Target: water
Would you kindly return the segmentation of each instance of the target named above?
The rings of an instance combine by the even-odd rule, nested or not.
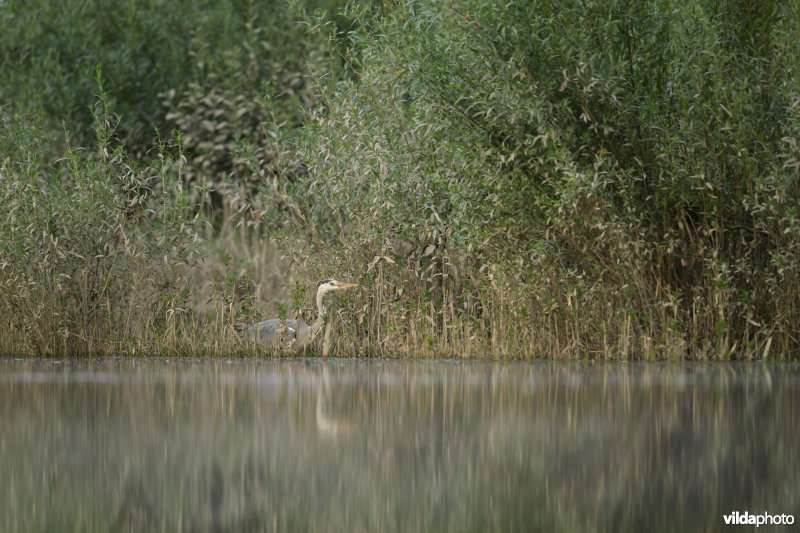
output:
[[[723,515],[735,511],[800,514],[800,365],[727,364],[478,363],[330,360],[262,360],[256,361],[124,359],[64,362],[4,359],[0,369],[0,530],[98,531],[311,531],[599,531],[723,530]]]

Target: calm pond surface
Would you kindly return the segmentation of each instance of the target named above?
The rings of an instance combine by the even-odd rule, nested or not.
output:
[[[99,531],[297,531],[636,531],[725,529],[723,514],[739,511],[800,514],[800,365],[535,362],[531,363],[326,360],[121,359],[53,361],[0,359],[0,530]]]

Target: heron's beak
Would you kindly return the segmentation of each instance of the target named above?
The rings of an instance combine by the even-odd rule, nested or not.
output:
[[[359,286],[358,284],[354,283],[349,283],[341,282],[337,284],[337,288],[341,289],[354,288]]]

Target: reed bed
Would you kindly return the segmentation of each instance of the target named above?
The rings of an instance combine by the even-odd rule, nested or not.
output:
[[[336,298],[322,338],[303,352],[308,355],[453,358],[744,359],[796,358],[800,350],[800,189],[798,185],[800,118],[800,15],[796,3],[682,2],[520,4],[468,0],[455,4],[424,1],[357,6],[305,15],[295,7],[266,23],[254,3],[223,3],[198,25],[225,28],[213,50],[195,40],[181,41],[145,75],[160,91],[140,99],[129,88],[150,48],[127,51],[125,40],[98,47],[62,34],[82,60],[62,55],[52,42],[48,62],[13,53],[33,45],[42,22],[20,4],[3,4],[4,15],[28,21],[21,34],[0,39],[11,75],[1,89],[19,102],[0,108],[0,317],[0,353],[22,355],[263,355],[239,333],[244,326],[270,317],[313,317],[313,286],[326,277],[358,282],[362,288]],[[89,92],[83,70],[60,93],[20,79],[40,80],[93,61],[105,68],[96,72]],[[131,0],[127,17],[146,20],[153,8]],[[169,39],[168,28],[155,23],[128,29]],[[133,54],[130,64],[115,67],[109,50]],[[144,122],[159,125],[153,136],[142,131]],[[66,135],[52,125],[63,119]],[[85,29],[105,36],[101,26]]]

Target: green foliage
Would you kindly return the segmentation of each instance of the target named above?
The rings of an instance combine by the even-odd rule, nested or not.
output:
[[[4,316],[2,352],[42,354],[102,353],[135,338],[143,339],[164,332],[168,318],[187,296],[183,267],[192,260],[195,247],[194,221],[181,184],[182,155],[171,156],[168,142],[161,143],[150,166],[142,166],[132,161],[121,147],[112,147],[118,117],[109,114],[107,97],[100,84],[99,102],[92,109],[98,148],[94,151],[69,148],[63,157],[55,161],[41,159],[36,132],[42,127],[35,118],[2,110],[4,156],[0,162],[0,208],[5,214],[0,221],[0,313]]]
[[[201,1],[197,2],[136,0],[114,1],[104,0],[59,2],[11,0],[0,4],[0,69],[4,74],[0,87],[0,102],[22,102],[44,117],[49,128],[65,120],[70,126],[74,144],[84,145],[88,139],[82,134],[91,127],[91,117],[86,111],[93,101],[94,88],[92,74],[97,65],[103,69],[112,106],[123,119],[116,134],[136,155],[148,148],[154,128],[167,129],[166,113],[179,111],[163,105],[176,100],[176,104],[201,90],[213,92],[230,92],[256,100],[265,81],[273,83],[284,102],[282,120],[297,120],[302,106],[311,104],[313,97],[307,90],[304,76],[308,67],[325,60],[320,44],[308,35],[302,25],[297,24],[298,14],[280,1],[258,2],[254,0]],[[339,0],[311,2],[312,7],[335,9]]]
[[[686,2],[671,0],[549,3],[470,0],[458,2],[407,1],[386,16],[357,18],[361,28],[348,36],[361,53],[359,78],[331,84],[322,93],[325,104],[310,116],[301,153],[311,172],[300,184],[285,184],[285,191],[301,214],[291,232],[304,232],[328,263],[350,271],[373,266],[372,257],[390,256],[399,262],[389,284],[410,290],[421,281],[433,294],[442,329],[451,293],[456,301],[483,301],[488,294],[496,307],[507,297],[543,319],[521,327],[561,328],[573,349],[608,354],[612,343],[627,357],[665,352],[657,347],[677,342],[681,356],[728,356],[754,340],[758,351],[778,348],[782,354],[796,353],[800,339],[800,243],[797,135],[799,126],[800,16],[797,3]],[[466,305],[452,312],[476,319],[473,308]],[[502,271],[504,287],[496,286]]]
[[[203,314],[173,270],[197,249],[190,243],[198,204],[214,206],[213,230],[234,226],[249,253],[223,241],[206,300],[222,307],[205,315],[223,337],[237,305],[255,309],[265,286],[289,285],[294,310],[304,307],[306,285],[327,276],[358,280],[369,290],[339,300],[348,335],[331,347],[335,353],[360,354],[637,357],[761,357],[797,355],[800,344],[800,78],[800,8],[797,3],[667,0],[584,2],[403,1],[349,6],[334,16],[317,13],[298,25],[299,8],[242,1],[188,3],[130,0],[124,2],[0,3],[0,66],[7,75],[0,83],[1,118],[2,208],[9,214],[0,234],[3,309],[15,312],[20,339],[42,331],[31,352],[55,352],[53,331],[95,339],[119,330],[120,309],[138,310],[139,320],[125,316],[124,336],[147,330],[174,341],[176,314]],[[278,238],[291,275],[275,266],[271,238]],[[108,80],[98,99],[91,75],[99,64]],[[149,143],[153,130],[175,130],[174,140]],[[308,7],[337,7],[331,0]]]

